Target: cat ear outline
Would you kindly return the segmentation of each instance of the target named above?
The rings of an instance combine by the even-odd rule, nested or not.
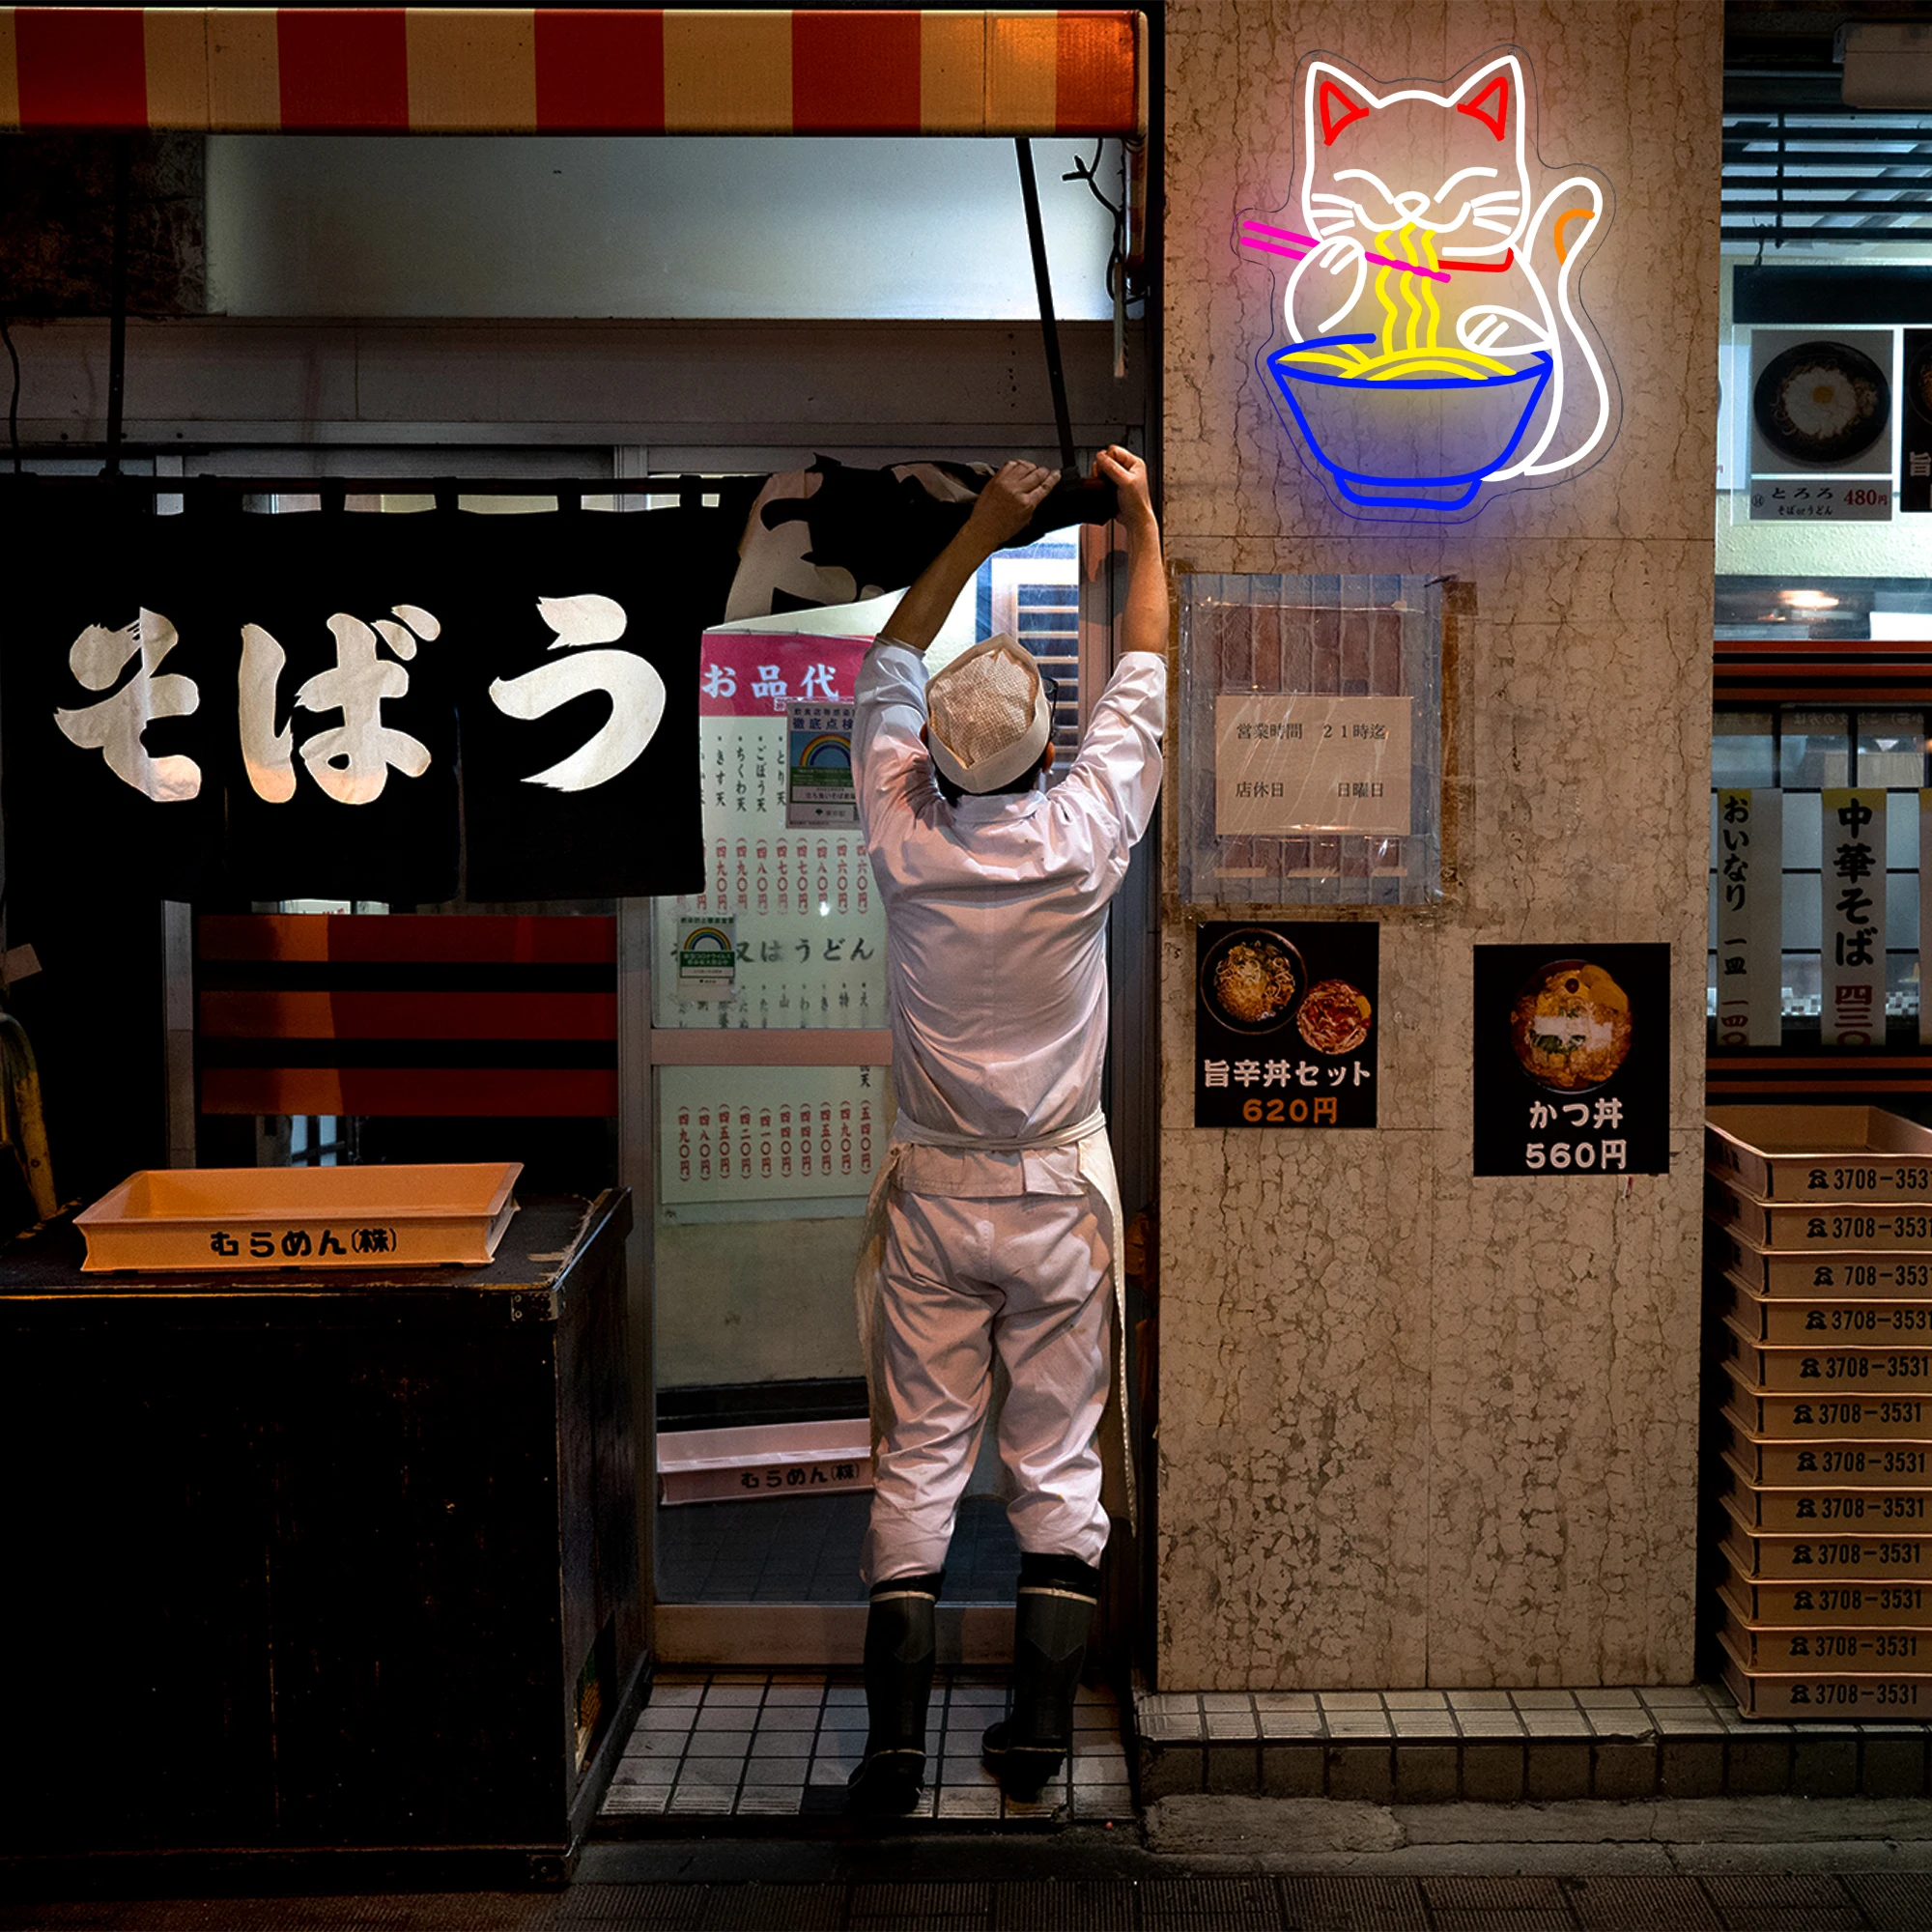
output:
[[[1308,116],[1311,143],[1319,129],[1322,148],[1331,147],[1343,130],[1355,122],[1367,117],[1384,103],[1361,82],[1339,68],[1319,60],[1311,66],[1307,78]]]
[[[1470,76],[1448,100],[1458,113],[1468,117],[1488,128],[1498,142],[1508,139],[1513,124],[1520,120],[1523,90],[1520,65],[1513,54],[1504,54]]]

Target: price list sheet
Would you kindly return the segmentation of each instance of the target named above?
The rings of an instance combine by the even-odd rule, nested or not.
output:
[[[655,901],[655,1023],[661,1027],[761,1029],[883,1028],[887,1024],[884,972],[885,922],[859,828],[849,778],[853,684],[869,639],[714,631],[702,639],[699,721],[706,881],[701,892]]]

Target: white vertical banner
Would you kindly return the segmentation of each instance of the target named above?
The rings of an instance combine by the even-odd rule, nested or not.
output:
[[[1821,1040],[1824,1045],[1882,1047],[1886,1039],[1885,863],[1887,794],[1881,788],[1829,788],[1822,791],[1821,900]]]
[[[1776,788],[1719,790],[1716,865],[1719,875],[1716,926],[1718,1043],[1721,1046],[1777,1045],[1781,1042],[1782,793]]]

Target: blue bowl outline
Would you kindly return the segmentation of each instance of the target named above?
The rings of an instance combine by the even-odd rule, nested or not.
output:
[[[1411,507],[1439,510],[1465,507],[1475,497],[1485,476],[1508,462],[1520,444],[1553,373],[1553,358],[1548,351],[1532,351],[1530,367],[1506,375],[1474,379],[1454,377],[1396,378],[1372,383],[1363,379],[1286,366],[1291,358],[1311,350],[1348,344],[1374,344],[1380,339],[1374,333],[1353,333],[1313,338],[1290,344],[1266,356],[1266,367],[1313,453],[1350,502],[1365,508]],[[1386,477],[1346,469],[1328,457],[1311,427],[1294,393],[1292,382],[1354,390],[1494,390],[1516,384],[1533,384],[1505,449],[1476,470],[1435,477]],[[1371,486],[1381,490],[1463,487],[1454,497],[1364,495],[1354,485]]]

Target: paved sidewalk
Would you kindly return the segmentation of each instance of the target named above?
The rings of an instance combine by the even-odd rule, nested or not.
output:
[[[3,1932],[759,1932],[798,1927],[833,1932],[1640,1932],[1640,1928],[1711,1928],[1711,1932],[1923,1932],[1932,1925],[1932,1842],[1888,1839],[1773,1845],[1745,1842],[1492,1843],[1433,1848],[1439,1870],[1395,1871],[1381,1853],[1355,1853],[1356,1871],[1231,1869],[1267,1853],[1168,1857],[1148,1851],[1129,1831],[1082,1826],[1050,1835],[916,1832],[834,1841],[668,1840],[593,1845],[582,1860],[577,1883],[561,1894],[390,1892],[361,1896],[0,1903]]]

